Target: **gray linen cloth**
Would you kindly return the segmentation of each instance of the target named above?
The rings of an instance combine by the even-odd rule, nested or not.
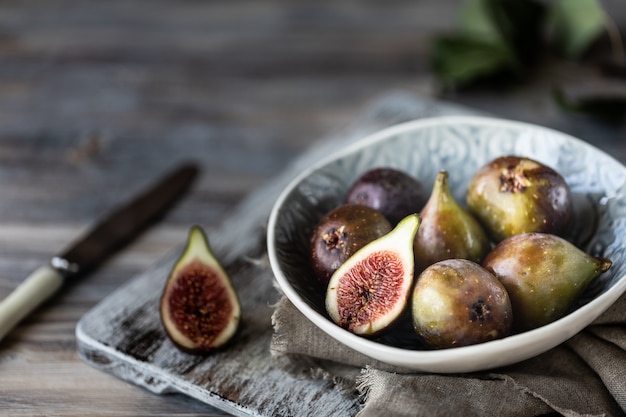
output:
[[[295,363],[310,369],[312,377],[321,376],[335,380],[338,389],[347,390],[352,386],[363,396],[364,406],[358,417],[389,415],[394,416],[537,416],[553,412],[569,417],[626,415],[626,300],[626,296],[622,298],[585,330],[561,345],[537,357],[503,368],[467,374],[446,375],[411,372],[376,361],[349,348],[331,338],[311,323],[284,297],[278,302],[272,318],[275,331],[271,346],[273,355],[287,356]]]
[[[325,378],[333,381],[337,389],[345,391],[347,395],[360,395],[364,404],[358,417],[381,416],[532,416],[550,414],[569,416],[626,416],[626,298],[622,297],[617,303],[585,330],[561,345],[539,356],[508,367],[470,374],[444,375],[408,372],[376,361],[350,349],[329,337],[310,322],[284,297],[277,303],[273,317],[274,335],[270,349],[275,356],[289,360],[291,369],[298,369],[312,378]],[[292,167],[292,173],[339,145],[348,143],[374,131],[392,124],[422,117],[456,114],[476,114],[470,110],[437,102],[401,92],[388,95],[375,102],[342,134],[340,143],[336,138],[316,146]]]

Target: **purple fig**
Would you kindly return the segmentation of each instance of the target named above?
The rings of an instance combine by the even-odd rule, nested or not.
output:
[[[355,252],[368,243],[382,236],[392,230],[392,226],[383,214],[371,207],[354,204],[346,204],[336,208],[328,213],[319,221],[314,230],[310,243],[310,255],[312,268],[317,281],[325,288],[333,272]]]
[[[347,193],[345,202],[366,205],[380,211],[394,225],[408,215],[419,212],[425,201],[425,196],[421,184],[417,179],[402,171],[387,167],[378,167],[370,170],[361,175],[352,185]]]

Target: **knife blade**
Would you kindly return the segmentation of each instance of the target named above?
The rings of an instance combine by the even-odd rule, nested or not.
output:
[[[199,170],[194,164],[184,164],[163,177],[154,185],[126,204],[119,207],[97,223],[83,235],[58,255],[51,258],[49,265],[41,266],[32,273],[7,296],[0,304],[0,340],[37,307],[60,289],[65,282],[84,276],[100,265],[108,258],[129,243],[149,226],[158,220],[182,195],[189,187],[197,175]]]

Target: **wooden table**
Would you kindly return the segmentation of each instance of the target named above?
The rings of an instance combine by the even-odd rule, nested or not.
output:
[[[99,2],[25,0],[0,4],[0,299],[7,295],[20,281],[91,225],[93,220],[132,196],[170,168],[191,158],[201,164],[204,171],[192,191],[166,218],[96,272],[57,295],[0,342],[0,416],[76,416],[99,415],[132,416],[219,416],[221,412],[182,396],[157,396],[90,367],[77,356],[74,329],[81,316],[107,295],[183,243],[190,224],[215,225],[239,200],[280,172],[284,166],[320,138],[350,123],[370,101],[394,89],[433,97],[438,90],[427,60],[431,37],[453,28],[460,0],[369,2],[358,1],[297,3],[277,0],[211,1],[132,0]],[[447,100],[505,117],[553,127],[586,139],[626,162],[625,127],[604,125],[561,112],[546,93],[548,74],[540,74],[534,82],[505,92],[482,90],[447,95]],[[579,68],[558,66],[547,69],[549,75],[565,73],[571,82],[594,79]],[[616,0],[605,3],[620,27],[626,26],[626,13]]]

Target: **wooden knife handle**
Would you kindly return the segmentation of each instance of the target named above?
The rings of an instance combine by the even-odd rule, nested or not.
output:
[[[42,266],[36,270],[29,276],[11,293],[6,298],[0,302],[0,340],[20,322],[25,317],[57,291],[63,283],[63,277],[60,272],[50,266]]]

